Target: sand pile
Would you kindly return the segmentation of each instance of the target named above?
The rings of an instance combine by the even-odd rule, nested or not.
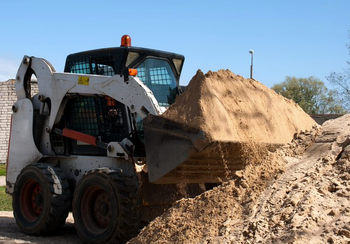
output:
[[[311,130],[316,122],[291,100],[286,99],[257,81],[236,75],[228,70],[210,71],[205,75],[199,70],[190,82],[184,93],[176,99],[175,103],[161,116],[165,119],[176,122],[194,130],[198,129],[205,133],[203,138],[191,136],[191,148],[185,140],[170,149],[166,146],[171,144],[166,136],[153,145],[159,149],[152,154],[148,154],[148,166],[150,179],[159,183],[179,183],[183,182],[192,183],[202,183],[223,182],[231,179],[235,171],[245,168],[247,164],[247,152],[256,151],[255,147],[259,148],[265,146],[272,150],[281,144],[290,143],[297,132]],[[176,157],[160,157],[159,151],[165,152],[171,150]],[[180,140],[189,136],[187,132],[179,135]],[[152,136],[159,130],[155,130],[150,136],[152,140],[148,144],[156,142]],[[155,172],[162,172],[158,176]]]
[[[350,119],[350,115],[346,115],[338,119],[326,122],[322,127],[323,133],[317,136],[314,144],[306,150],[302,158],[292,158],[284,157],[287,161],[286,172],[260,195],[256,202],[249,207],[249,214],[245,215],[240,225],[236,229],[236,233],[230,232],[224,237],[214,238],[212,243],[233,243],[254,243],[350,243]]]
[[[230,181],[193,199],[184,199],[178,202],[169,211],[157,218],[141,231],[138,236],[128,243],[198,243],[202,244],[247,243],[350,243],[350,114],[335,120],[324,123],[322,130],[316,127],[310,132],[298,134],[292,142],[272,153],[268,153],[264,159],[251,157],[251,163],[243,170],[236,172],[236,176]]]
[[[247,80],[225,69],[215,73],[210,72],[205,75],[199,71],[190,83],[186,91],[163,116],[186,125],[199,128],[205,132],[209,140],[226,141],[246,141],[242,156],[246,159],[246,165],[242,170],[232,171],[231,180],[192,199],[184,199],[176,203],[173,207],[150,223],[131,243],[198,243],[202,244],[245,243],[348,243],[350,239],[350,178],[349,174],[350,166],[350,115],[341,118],[325,124],[322,133],[320,128],[315,126],[315,122],[307,115],[295,103],[280,96],[255,80]],[[286,145],[272,152],[267,150],[261,142],[272,143],[282,143]],[[228,154],[237,153],[229,150],[225,151],[217,150],[226,166],[231,163]],[[203,155],[200,161],[208,161],[214,154]]]
[[[315,123],[296,103],[281,96],[257,81],[244,78],[234,74],[228,70],[220,70],[216,72],[209,71],[205,76],[199,69],[196,74],[191,80],[184,94],[179,97],[176,101],[162,116],[200,129],[205,132],[209,140],[228,141],[247,141],[273,143],[286,143],[291,141],[295,133],[301,131],[310,130]]]

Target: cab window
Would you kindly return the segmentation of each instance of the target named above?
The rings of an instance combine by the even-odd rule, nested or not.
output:
[[[177,89],[176,80],[173,72],[169,64],[166,60],[155,59],[153,58],[148,58],[137,67],[138,73],[137,77],[141,79],[144,84],[152,91],[158,102],[160,106],[168,106],[174,102],[177,93]]]

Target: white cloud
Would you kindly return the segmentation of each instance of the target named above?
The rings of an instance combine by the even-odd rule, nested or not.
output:
[[[16,74],[20,64],[20,60],[18,61],[2,58],[0,56],[0,82],[2,81],[6,81],[10,79],[15,79]]]

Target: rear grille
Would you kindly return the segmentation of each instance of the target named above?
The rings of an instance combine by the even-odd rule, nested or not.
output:
[[[64,140],[63,136],[53,133],[50,134],[50,135],[52,147],[55,153],[60,155],[64,154],[65,150],[65,147]]]

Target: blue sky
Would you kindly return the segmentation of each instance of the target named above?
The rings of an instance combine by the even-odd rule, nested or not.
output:
[[[249,78],[250,58],[249,50],[254,49],[254,78],[269,87],[283,81],[286,76],[306,77],[314,76],[325,82],[330,87],[325,77],[333,71],[342,71],[350,55],[345,44],[350,44],[349,34],[350,26],[350,0],[267,0],[263,1],[257,0],[238,1],[234,0],[198,1],[151,1],[114,1],[110,0],[88,1],[73,0],[49,1],[14,1],[2,1],[0,12],[0,82],[14,77],[23,55],[28,55],[45,58],[52,63],[58,72],[62,72],[66,56],[71,53],[97,48],[119,46],[121,35],[128,34],[132,37],[132,45],[174,52],[183,54],[186,59],[180,83],[186,85],[199,68],[204,72],[210,70],[229,69],[236,74]]]

